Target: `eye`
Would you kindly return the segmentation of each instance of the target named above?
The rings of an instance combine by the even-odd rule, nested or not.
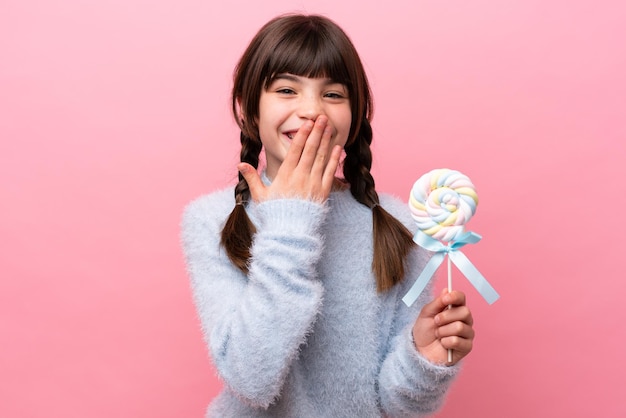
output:
[[[283,94],[288,94],[286,95],[295,94],[295,92],[293,89],[289,88],[281,88],[279,89],[275,89],[276,93]]]
[[[337,92],[329,92],[324,95],[324,96],[329,98],[336,99],[342,99],[346,97],[342,94]]]
[[[348,98],[348,91],[347,86],[340,83],[332,83],[327,86],[324,93],[324,97],[335,100],[342,100]]]

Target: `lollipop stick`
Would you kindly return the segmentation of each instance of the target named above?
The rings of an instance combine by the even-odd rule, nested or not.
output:
[[[450,293],[452,290],[452,273],[451,260],[449,254],[447,257],[448,281],[448,292]],[[452,349],[448,349],[448,363],[452,363]],[[452,305],[448,305],[448,309],[452,309]]]

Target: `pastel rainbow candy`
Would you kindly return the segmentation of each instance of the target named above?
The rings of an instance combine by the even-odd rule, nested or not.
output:
[[[443,168],[433,170],[419,178],[415,183],[411,191],[409,199],[409,206],[413,218],[422,232],[436,239],[446,242],[454,241],[465,232],[465,225],[475,213],[478,202],[478,197],[473,184],[468,177],[458,171]]]

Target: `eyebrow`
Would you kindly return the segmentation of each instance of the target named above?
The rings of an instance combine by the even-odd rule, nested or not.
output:
[[[285,80],[297,83],[301,83],[301,77],[294,75],[286,73],[282,73],[277,75],[272,79],[272,83],[278,80]],[[340,84],[344,84],[329,78],[325,78],[324,81],[324,85]]]

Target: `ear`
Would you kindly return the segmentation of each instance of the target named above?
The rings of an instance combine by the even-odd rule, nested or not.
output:
[[[243,125],[244,124],[244,120],[243,113],[241,107],[241,97],[237,97],[236,100],[236,112],[238,121],[240,125]]]

